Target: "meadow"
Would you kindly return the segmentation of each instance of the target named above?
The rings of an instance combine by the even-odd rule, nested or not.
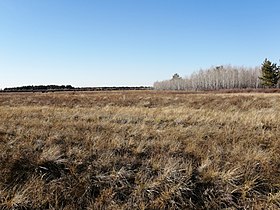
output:
[[[168,91],[103,91],[99,92],[16,93],[0,93],[0,209],[134,209],[280,209],[280,93],[199,93]]]

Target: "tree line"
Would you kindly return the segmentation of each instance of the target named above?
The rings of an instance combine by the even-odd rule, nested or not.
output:
[[[74,87],[70,85],[39,85],[35,86],[31,85],[29,86],[24,86],[18,87],[6,88],[0,92],[47,92],[66,91],[108,91],[127,90],[150,90],[153,88],[151,87],[140,86],[138,87],[125,87],[127,86],[119,87]]]
[[[37,85],[35,86],[31,85],[27,85],[29,86],[14,87],[10,88],[6,88],[5,87],[4,92],[20,92],[27,91],[25,92],[40,91],[49,91],[66,90],[74,90],[75,88],[73,86],[69,85]]]
[[[275,63],[273,63],[266,58],[261,67],[247,68],[249,67],[238,67],[229,65],[225,66],[220,66],[212,67],[208,69],[198,71],[185,78],[180,77],[178,74],[174,74],[170,80],[158,81],[154,83],[154,88],[158,90],[208,90],[231,89],[262,88],[267,87],[274,88],[279,86],[280,71],[280,67]]]

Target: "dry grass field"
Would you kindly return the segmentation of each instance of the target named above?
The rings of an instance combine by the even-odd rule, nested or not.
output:
[[[0,209],[123,209],[280,209],[280,93],[271,94],[257,93],[188,94],[184,92],[130,91],[113,91],[111,92],[23,93],[0,93]]]

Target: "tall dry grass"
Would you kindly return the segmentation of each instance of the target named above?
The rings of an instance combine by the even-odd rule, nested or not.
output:
[[[41,93],[0,94],[0,209],[280,209],[280,94],[188,94],[180,92],[129,91],[123,92],[74,93]]]

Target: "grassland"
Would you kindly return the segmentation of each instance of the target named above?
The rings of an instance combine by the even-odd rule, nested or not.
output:
[[[116,92],[44,93],[12,93],[0,94],[0,209],[280,209],[280,94],[245,93],[217,94],[213,93],[203,94],[187,94],[183,92],[137,91]]]

